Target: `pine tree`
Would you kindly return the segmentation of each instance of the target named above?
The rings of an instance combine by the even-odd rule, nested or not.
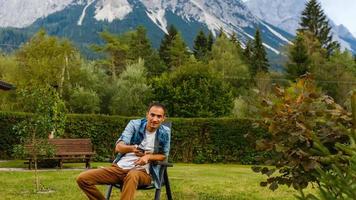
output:
[[[150,56],[152,55],[152,49],[150,41],[147,36],[146,31],[146,29],[142,26],[138,26],[134,32],[130,34],[129,45],[128,55],[128,59],[132,60],[136,60],[140,58],[144,59],[145,60]]]
[[[121,41],[119,37],[110,33],[106,31],[100,33],[100,37],[105,41],[105,44],[100,46],[96,45],[93,45],[92,48],[96,51],[105,53],[107,55],[107,59],[102,62],[103,65],[106,66],[109,73],[111,75],[112,81],[115,81],[117,76],[118,75],[124,71],[127,60],[127,56],[129,48],[129,47],[125,42]]]
[[[171,61],[170,62],[169,50],[172,43],[172,41],[174,38],[178,33],[177,29],[172,25],[170,25],[168,32],[169,33],[165,35],[161,42],[159,50],[159,54],[160,58],[164,61],[164,63],[168,66]]]
[[[189,56],[189,54],[187,50],[187,47],[180,33],[177,33],[175,37],[173,39],[169,48],[169,53],[168,55],[170,59],[170,61],[168,64],[169,69],[173,70],[182,65],[188,60]]]
[[[302,75],[303,75],[309,71],[310,59],[308,55],[308,51],[306,45],[305,47],[304,39],[302,34],[297,34],[293,44],[289,48],[289,52],[286,72],[287,74],[287,78],[294,80]]]
[[[201,30],[200,30],[196,37],[194,41],[193,51],[194,55],[197,60],[205,61],[207,60],[208,44],[208,40],[203,31]]]
[[[209,52],[212,50],[213,42],[214,44],[214,37],[212,33],[213,32],[209,32],[209,34],[207,40],[207,48]]]
[[[258,72],[268,72],[269,64],[266,51],[262,43],[262,40],[259,29],[257,29],[255,34],[255,38],[253,42],[252,53],[250,60],[251,63],[250,68],[250,73],[252,76],[253,78],[257,73]]]
[[[335,51],[335,50],[340,48],[340,44],[335,41],[332,41],[332,36],[331,31],[330,33],[331,28],[328,23],[328,20],[321,7],[320,3],[317,2],[317,0],[309,0],[307,3],[305,8],[302,14],[300,25],[301,26],[298,30],[299,32],[303,32],[308,31],[312,33],[316,39],[318,39],[324,49],[325,48],[327,51],[327,55],[329,55]]]
[[[240,54],[242,55],[243,54],[243,50],[241,46],[241,44],[237,36],[237,34],[238,33],[234,32],[230,35],[230,41],[232,41],[236,46],[239,53]]]

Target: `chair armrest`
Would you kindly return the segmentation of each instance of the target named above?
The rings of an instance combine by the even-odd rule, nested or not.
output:
[[[165,161],[156,161],[151,163],[154,165],[159,165],[169,167],[173,167],[173,164],[171,163],[169,163]]]

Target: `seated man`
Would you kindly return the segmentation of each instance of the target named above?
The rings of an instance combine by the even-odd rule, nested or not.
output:
[[[152,170],[150,170],[149,165],[150,161],[164,161],[168,156],[170,148],[170,129],[165,126],[161,126],[161,124],[165,119],[166,110],[164,105],[155,102],[149,106],[146,115],[146,119],[131,120],[116,143],[116,147],[115,149],[118,153],[118,162],[112,164],[112,166],[98,169],[94,169],[83,172],[77,177],[77,182],[80,188],[82,189],[89,199],[93,199],[100,200],[105,199],[101,192],[97,189],[95,185],[104,184],[108,184],[123,183],[123,187],[121,196],[121,200],[129,200],[133,199],[138,185],[150,185],[152,179],[157,187],[159,166],[153,166]]]

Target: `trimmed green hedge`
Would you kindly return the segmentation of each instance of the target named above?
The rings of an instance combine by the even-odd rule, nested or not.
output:
[[[249,132],[262,137],[265,131],[253,127],[251,120],[243,119],[221,118],[217,119],[209,118],[170,118],[169,121],[172,121],[172,138],[170,159],[175,162],[190,162],[201,163],[224,162],[237,162],[247,164],[256,163],[256,156],[264,156],[253,149],[255,140],[249,140],[246,136]],[[112,159],[114,156],[114,145],[121,132],[125,127],[129,120],[134,118],[127,117],[96,115],[68,115],[66,125],[65,138],[91,138],[97,155],[96,160]],[[17,122],[31,116],[30,114],[18,113],[0,113],[0,159],[6,159],[11,157],[12,146],[18,142],[19,140],[12,128]]]

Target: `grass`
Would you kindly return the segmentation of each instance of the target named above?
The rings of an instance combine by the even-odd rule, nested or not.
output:
[[[175,164],[173,168],[169,168],[169,175],[174,199],[191,200],[241,200],[245,199],[268,200],[279,199],[288,200],[297,199],[293,196],[298,193],[291,188],[281,187],[274,192],[259,186],[259,182],[265,178],[261,175],[252,172],[249,166],[229,164]],[[29,171],[17,172],[0,172],[0,199],[12,200],[21,199],[58,199],[75,200],[86,199],[84,195],[77,186],[75,180],[76,177],[83,169],[77,170],[64,170],[40,171],[40,176],[41,182],[45,187],[55,191],[51,193],[40,194],[34,192],[34,177],[33,172]],[[153,199],[154,191],[138,191],[136,200]],[[10,162],[0,162],[0,167],[26,167],[22,161],[12,161]],[[65,164],[65,168],[79,167],[83,168],[83,163]],[[93,167],[102,166],[108,166],[108,163],[93,163]],[[119,191],[115,190],[111,199],[118,199]],[[106,189],[105,185],[98,188],[104,193]],[[312,192],[311,188],[308,192]]]

